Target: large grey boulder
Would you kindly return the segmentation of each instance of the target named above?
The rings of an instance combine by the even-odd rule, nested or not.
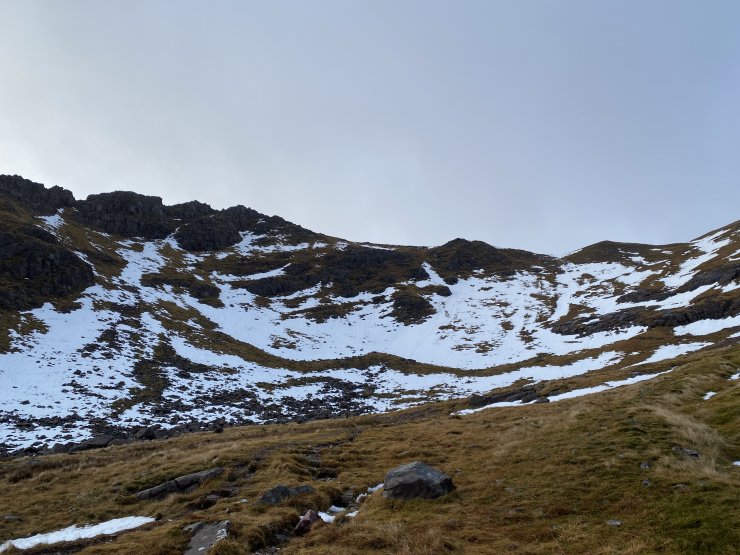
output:
[[[436,498],[453,491],[455,487],[450,476],[420,461],[416,461],[398,467],[389,471],[385,477],[383,497],[398,499],[431,498]]]

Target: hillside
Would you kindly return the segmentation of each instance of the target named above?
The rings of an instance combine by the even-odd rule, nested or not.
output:
[[[250,553],[736,553],[740,540],[740,350],[740,221],[688,242],[661,246],[601,242],[559,258],[459,239],[432,248],[359,243],[323,235],[241,206],[218,211],[198,202],[166,207],[159,198],[124,192],[99,194],[80,201],[61,187],[48,188],[16,176],[0,176],[0,456],[3,508],[0,512],[0,552],[17,550],[3,541],[136,515],[139,528],[86,539],[57,534],[73,542],[24,549],[24,553],[122,553],[183,554],[190,539],[189,524],[229,522],[228,535],[210,552],[219,555]],[[458,489],[436,500],[393,501],[374,491],[390,468],[419,459],[448,471]],[[318,525],[302,538],[292,528],[307,509],[321,510],[332,523]],[[281,483],[304,492],[274,504],[259,500]],[[174,485],[198,472],[209,474],[185,489]]]
[[[737,343],[740,327],[740,221],[689,242],[658,246],[601,242],[560,259],[459,238],[434,248],[357,243],[322,235],[242,206],[218,211],[198,202],[165,207],[159,198],[123,192],[92,195],[81,201],[59,187],[48,188],[13,175],[0,178],[0,317],[4,323],[0,332],[0,446],[7,451],[63,450],[101,434],[124,441],[137,432],[162,437],[192,430],[236,424],[297,421],[384,411],[430,401],[473,396],[473,405],[484,405],[486,397],[540,402],[574,387],[572,377],[594,385],[643,373],[645,364],[672,359],[685,353]],[[509,395],[493,397],[488,392],[501,389]]]

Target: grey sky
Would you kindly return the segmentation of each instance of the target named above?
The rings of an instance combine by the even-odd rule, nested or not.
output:
[[[656,0],[467,1],[352,0],[278,1],[123,1],[117,2],[0,0],[0,171],[70,188],[78,196],[121,188],[162,196],[167,203],[198,199],[220,208],[241,203],[316,230],[355,240],[436,245],[458,236],[556,255],[603,239],[652,242],[682,241],[740,218],[740,2]]]

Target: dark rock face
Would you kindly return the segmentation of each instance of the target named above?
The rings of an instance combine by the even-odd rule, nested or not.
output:
[[[260,498],[260,502],[266,504],[277,504],[288,498],[303,494],[316,492],[311,485],[303,485],[292,488],[290,488],[284,485],[278,485],[265,492]]]
[[[201,483],[208,479],[219,475],[224,471],[221,467],[212,469],[182,476],[145,490],[135,493],[136,497],[143,500],[148,499],[161,499],[172,493],[181,493],[191,491]]]
[[[455,487],[450,476],[437,470],[422,462],[416,461],[390,470],[385,478],[383,496],[388,498],[397,499],[436,498],[453,491]]]
[[[0,175],[0,196],[9,199],[34,214],[39,215],[53,215],[58,209],[73,206],[75,202],[72,192],[57,186],[46,188],[41,184],[28,180],[16,175]]]
[[[175,230],[175,225],[167,216],[161,198],[152,196],[147,196],[132,192],[117,191],[115,192],[89,195],[86,200],[76,202],[76,218],[84,225],[89,226],[107,233],[131,237],[140,237],[148,239],[163,239]]]
[[[94,283],[94,274],[90,266],[79,258],[76,254],[59,245],[53,236],[40,228],[29,225],[17,231],[5,231],[0,227],[0,291],[0,309],[25,309],[40,306],[50,298],[56,298],[80,292]]]
[[[515,249],[500,249],[481,241],[470,241],[458,238],[451,241],[441,246],[429,249],[432,265],[444,279],[453,279],[461,275],[469,274],[475,270],[482,269],[502,275],[510,275],[521,269],[531,269],[532,265],[552,266],[557,260],[548,256]]]
[[[266,216],[252,209],[239,205],[194,220],[179,228],[175,236],[180,246],[184,249],[191,251],[205,251],[225,248],[232,246],[241,240],[240,232],[250,232],[255,235],[279,234],[291,241],[298,241],[316,236],[316,234],[276,216]]]

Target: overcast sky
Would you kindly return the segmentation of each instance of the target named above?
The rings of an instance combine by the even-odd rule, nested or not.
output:
[[[321,232],[358,241],[434,245],[459,237],[556,255],[604,239],[660,243],[686,240],[740,218],[740,1],[606,0],[414,1],[409,0],[199,1],[68,1],[0,0],[0,171],[71,189],[78,198],[97,192],[123,189],[161,196],[167,204],[197,199],[219,208],[241,203]]]

